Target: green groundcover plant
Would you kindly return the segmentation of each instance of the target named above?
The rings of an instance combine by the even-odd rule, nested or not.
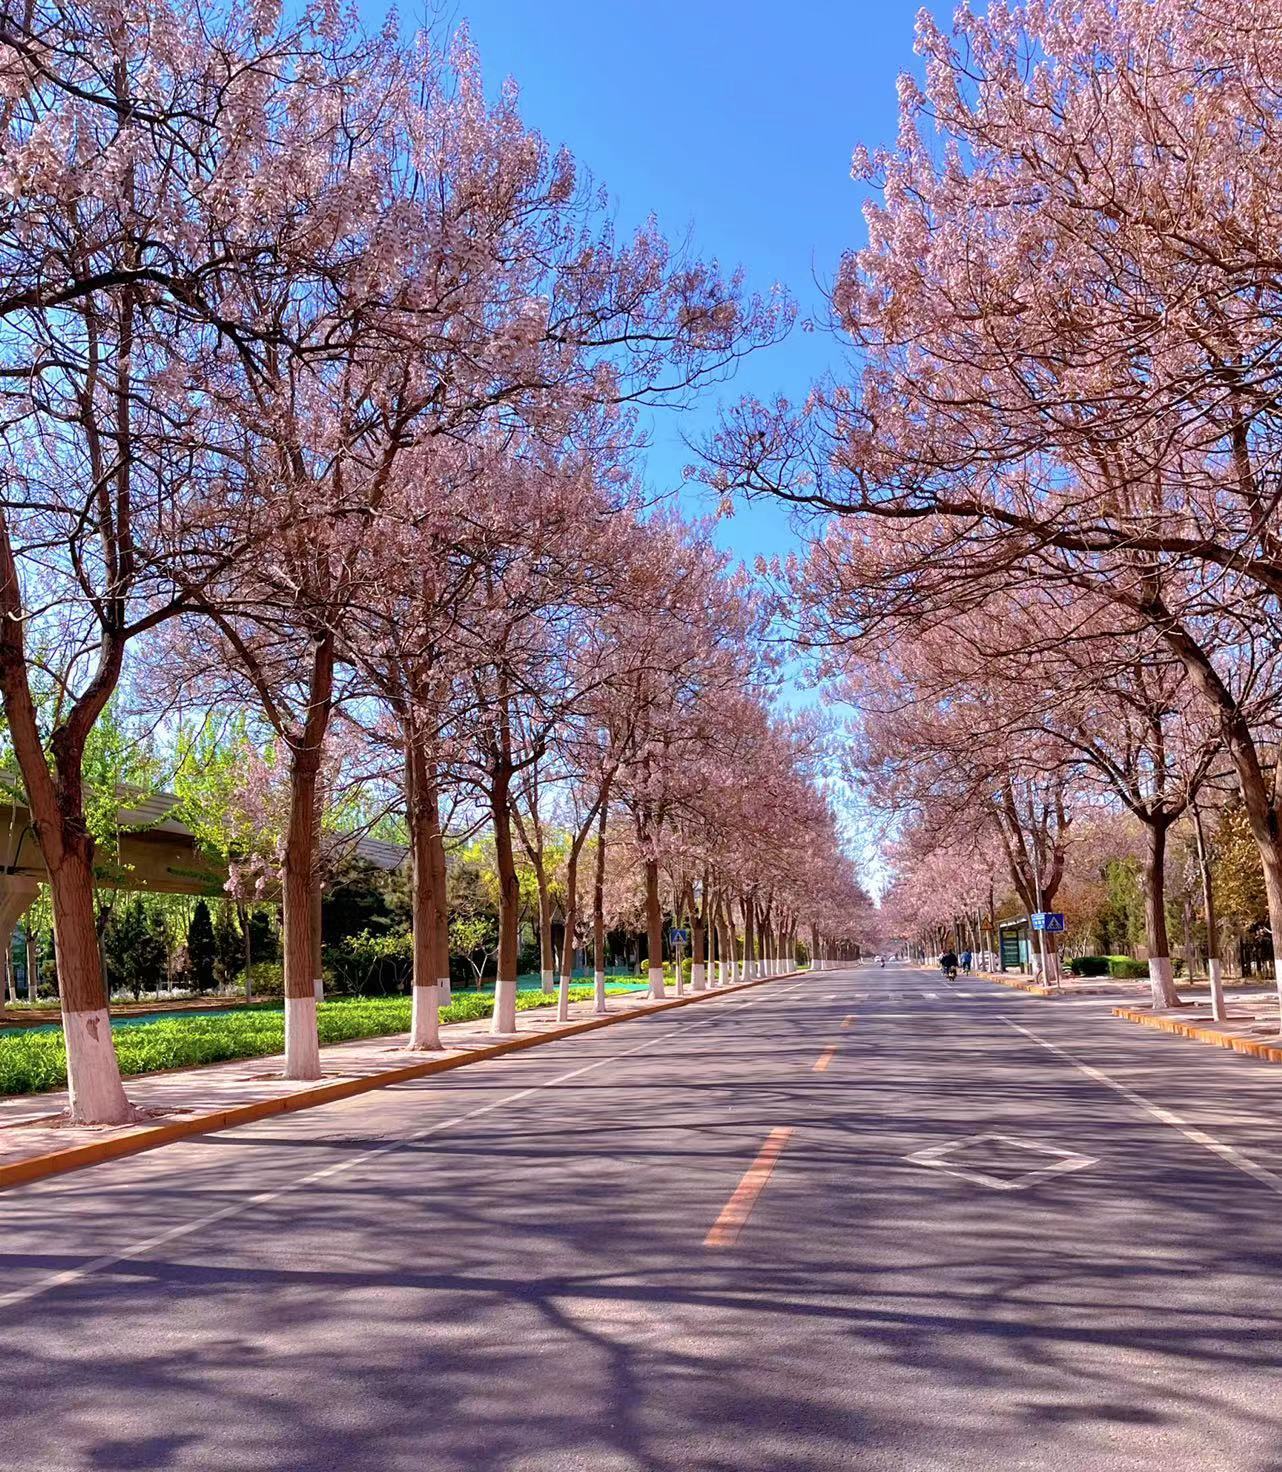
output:
[[[117,1028],[113,1031],[122,1074],[132,1075],[187,1066],[274,1055],[284,1050],[284,1011],[274,1008],[255,1008],[194,1017],[179,1017]],[[0,1095],[42,1092],[66,1086],[66,1050],[61,1029],[10,1035],[0,1038]],[[344,998],[318,1006],[318,1027],[321,1045],[406,1032],[410,1026],[410,997]],[[463,995],[439,1012],[442,1023],[463,1022],[490,1016],[494,998],[488,994]],[[533,991],[518,992],[517,1005],[522,1011],[556,1004],[556,995]],[[571,987],[569,996],[574,1002],[592,998],[592,986]],[[609,987],[611,993],[629,990],[625,987]]]

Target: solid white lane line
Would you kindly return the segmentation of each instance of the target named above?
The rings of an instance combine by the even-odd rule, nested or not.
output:
[[[712,1024],[718,1018],[709,1016],[684,1028],[676,1028],[609,1057],[559,1074],[541,1083],[507,1094],[492,1102],[451,1117],[303,1175],[269,1191],[261,1192],[135,1243],[129,1247],[0,1295],[0,1309],[22,1303],[121,1263],[138,1258],[154,1248],[182,1238],[211,1225],[272,1202],[292,1192],[343,1173],[416,1142],[541,1091],[653,1047],[672,1038]],[[726,1003],[730,1007],[750,1005],[794,990],[799,982],[773,993],[763,992]]]
[[[1093,1066],[1082,1062],[1065,1049],[1008,1018],[1002,1018],[1011,1027],[1070,1064],[1087,1077],[1112,1089],[1135,1106],[1258,1181],[1276,1194],[1282,1195],[1282,1177],[1231,1146],[1194,1126],[1173,1111],[1151,1102],[1125,1084]]]

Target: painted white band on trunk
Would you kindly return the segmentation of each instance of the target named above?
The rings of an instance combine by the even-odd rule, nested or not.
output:
[[[1173,975],[1171,958],[1167,957],[1150,957],[1148,963],[1149,972],[1154,1001],[1165,1004],[1173,988]]]
[[[412,1009],[410,1034],[408,1046],[413,1049],[434,1048],[439,1045],[439,995],[437,983],[412,987]]]
[[[651,994],[655,997],[663,997],[665,993],[664,972],[662,966],[649,966],[648,971],[648,983]]]
[[[705,963],[692,963],[691,976],[691,981],[693,989],[697,991],[701,991],[705,989]]]
[[[438,978],[437,984],[439,1005],[444,1006],[450,1005],[452,998],[451,982],[449,977]]]
[[[303,997],[285,996],[285,1076],[290,1079],[303,1080],[318,1078],[320,1074],[319,1043],[317,1032],[317,997],[313,995]]]
[[[517,985],[515,980],[495,979],[495,1001],[491,1025],[491,1032],[497,1034],[505,1034],[514,1032],[516,1027],[516,1005]]]
[[[1218,958],[1213,957],[1208,959],[1208,977],[1213,1019],[1219,1021],[1225,1019],[1225,1002],[1222,981],[1222,964]]]
[[[128,1121],[133,1113],[124,1093],[113,1043],[109,1014],[104,1008],[91,1011],[64,1013],[63,1022],[68,1064],[70,1118],[79,1123],[97,1123],[120,1124]]]

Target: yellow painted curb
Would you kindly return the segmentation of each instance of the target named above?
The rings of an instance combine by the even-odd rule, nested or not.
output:
[[[69,1147],[0,1167],[0,1190],[100,1163],[140,1153],[199,1134],[215,1132],[264,1119],[274,1114],[297,1112],[435,1074],[626,1021],[809,973],[796,972],[751,980],[660,1001],[640,1009],[591,1018],[479,1048],[384,1071],[369,1077],[345,1079],[277,1098],[258,1101],[158,1125],[141,1127],[136,1133]],[[238,1060],[248,1064],[258,1060]]]

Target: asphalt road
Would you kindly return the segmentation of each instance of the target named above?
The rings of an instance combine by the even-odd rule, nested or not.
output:
[[[0,1469],[483,1469],[506,1472],[745,1472],[1190,1468],[1203,1472],[1280,1470],[1282,1167],[1273,1172],[1282,1070],[1109,1019],[1107,1002],[1057,1002],[891,966],[782,982],[317,1110],[190,1142],[2,1195]]]

